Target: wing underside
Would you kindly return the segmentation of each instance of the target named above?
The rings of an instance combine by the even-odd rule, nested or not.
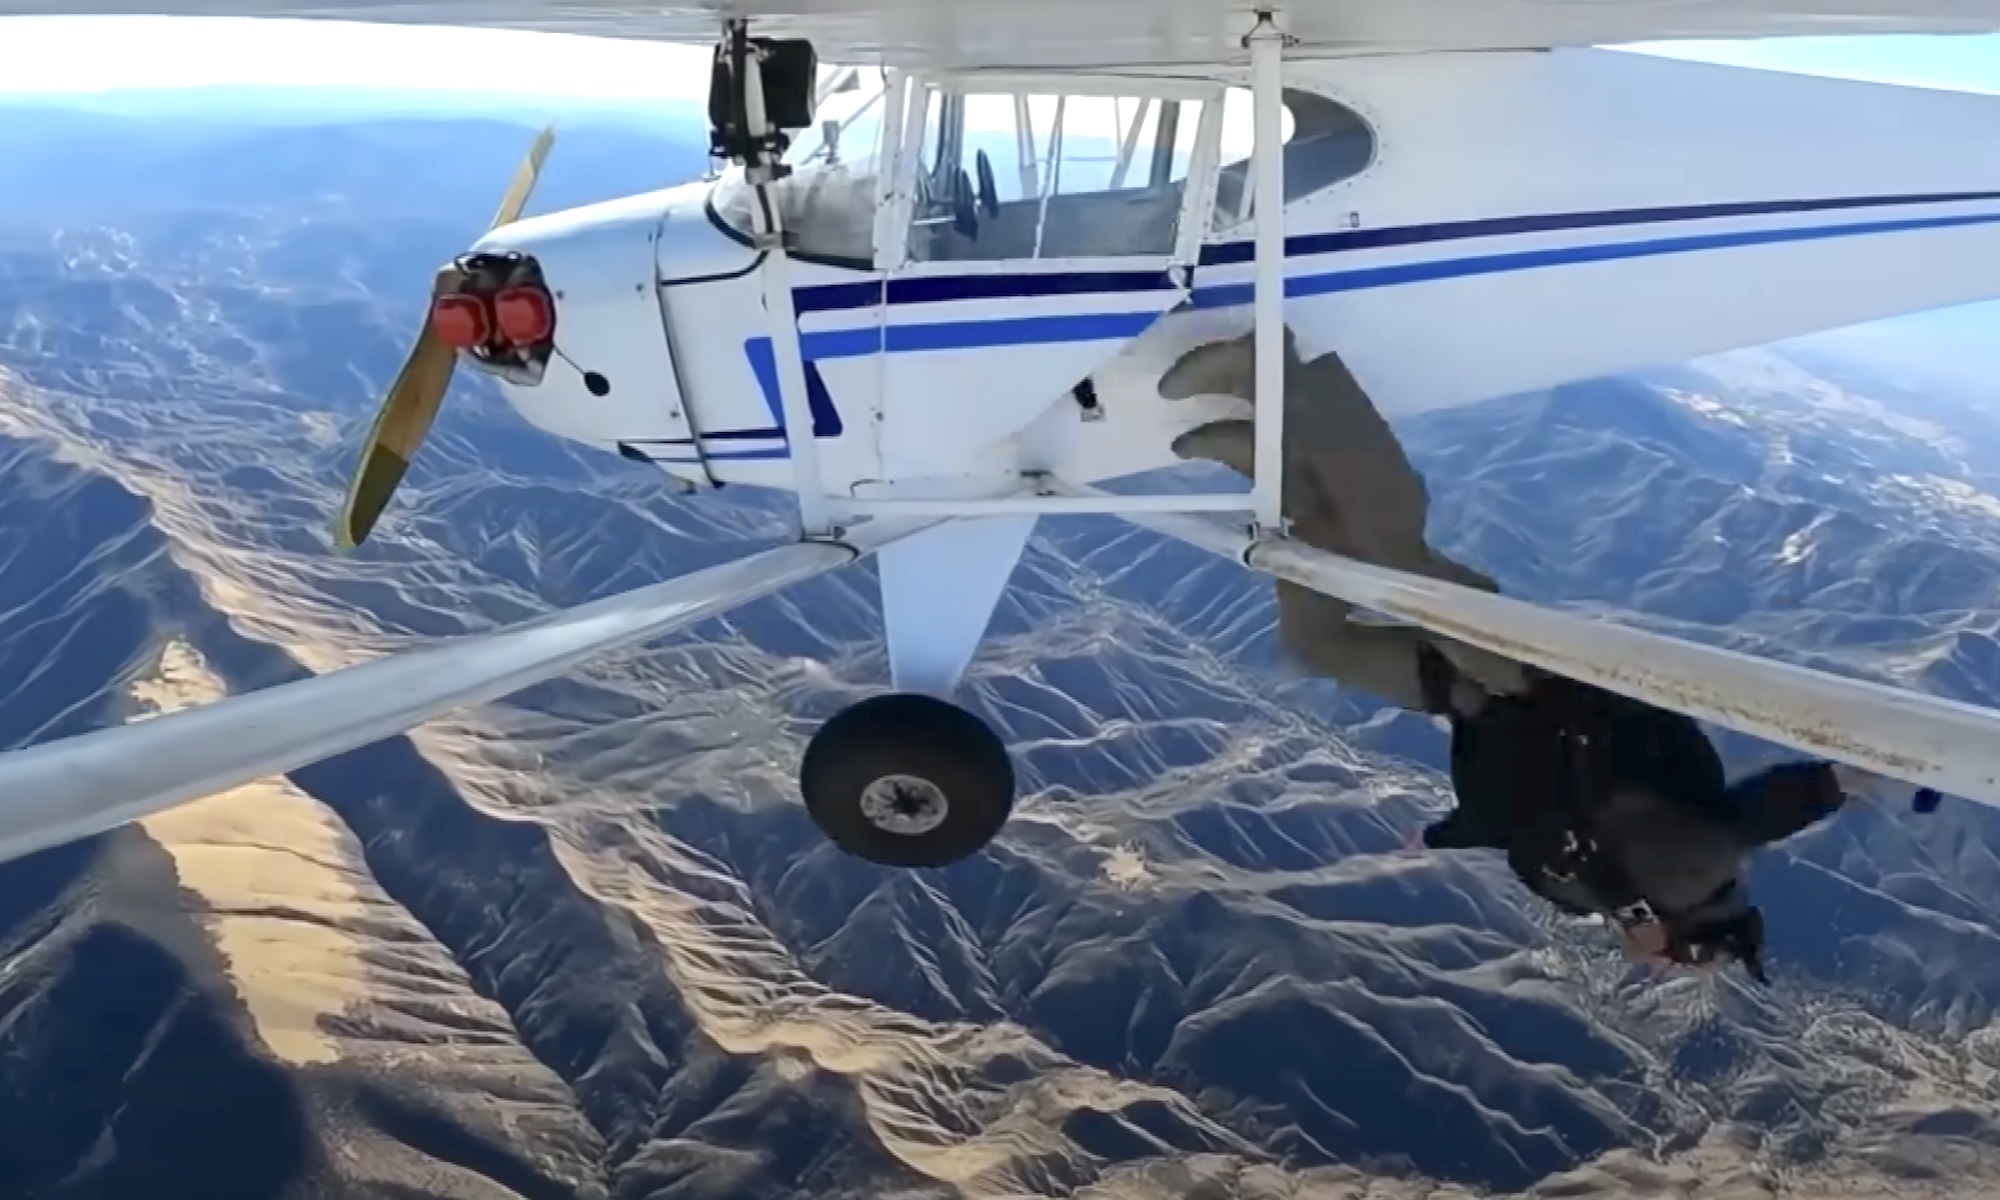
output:
[[[1263,0],[1009,0],[700,0],[663,6],[634,0],[150,0],[0,0],[0,14],[132,14],[302,18],[432,25],[495,27],[630,39],[711,44],[723,13],[754,18],[763,34],[811,38],[824,61],[881,61],[910,66],[1135,67],[1246,61],[1241,40]],[[2000,30],[2000,7],[1991,0],[1339,0],[1304,0],[1281,6],[1286,30],[1298,39],[1296,54],[1324,56],[1534,49],[1674,40],[1916,33],[1976,33]]]
[[[924,527],[922,522],[872,522],[849,535],[848,542],[790,544],[492,633],[468,636],[130,725],[117,726],[0,755],[0,863],[83,837],[258,778],[286,772],[405,731],[444,712],[505,696],[608,651],[658,638],[771,592],[838,568]]]

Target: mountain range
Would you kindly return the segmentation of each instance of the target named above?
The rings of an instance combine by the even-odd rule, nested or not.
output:
[[[1474,1196],[1968,1196],[2000,1191],[2000,814],[1957,801],[1928,817],[1861,804],[1757,861],[1752,885],[1771,920],[1771,989],[1728,976],[1656,980],[1622,962],[1599,930],[1551,916],[1487,856],[1399,854],[1403,833],[1449,803],[1437,727],[1279,668],[1267,584],[1175,544],[1099,519],[1043,523],[963,693],[1010,743],[1025,799],[990,851],[943,872],[880,871],[827,847],[797,805],[792,771],[812,723],[887,680],[870,568],[853,568],[419,731],[0,868],[0,1195],[31,1197],[650,1200],[1072,1196],[1092,1200]],[[529,429],[476,379],[455,393],[378,542],[338,558],[324,530],[375,400],[404,353],[430,268],[477,232],[532,131],[521,122],[367,116],[274,129],[213,115],[173,126],[47,109],[0,113],[0,149],[16,149],[0,203],[0,745],[19,746],[305,676],[440,636],[489,629],[785,540],[787,507],[759,493],[678,497],[647,467],[561,445]],[[1914,387],[1858,359],[1799,344],[1425,416],[1400,430],[1432,488],[1436,542],[1520,595],[1787,660],[2000,705],[2000,382]],[[699,140],[585,121],[552,157],[539,210],[699,175]],[[1720,737],[1736,770],[1777,752]]]

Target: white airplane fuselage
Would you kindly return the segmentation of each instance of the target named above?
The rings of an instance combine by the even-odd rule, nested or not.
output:
[[[1718,67],[1632,53],[1584,50],[1349,59],[1285,64],[1294,140],[1286,155],[1286,318],[1307,357],[1337,350],[1390,418],[2000,295],[2000,98]],[[940,167],[969,163],[965,130],[940,140],[935,102],[918,138],[901,114],[876,154],[859,144],[837,165],[805,160],[784,182],[786,223],[798,237],[790,279],[826,491],[856,498],[1004,495],[1034,471],[1085,484],[1172,464],[1172,437],[1241,403],[1158,399],[1158,376],[1186,348],[1251,329],[1252,223],[1241,200],[1248,148],[1203,147],[1208,128],[1153,131],[1184,146],[1180,178],[1146,192],[1143,161],[1110,169],[1077,152],[1074,193],[1048,181],[1055,155],[1047,106],[1017,109],[1030,139],[990,128],[985,146],[1020,148],[997,170],[988,155],[975,191],[1012,196],[998,211],[974,198],[966,237],[941,229]],[[694,484],[792,485],[764,288],[740,172],[710,181],[522,221],[493,231],[478,248],[531,254],[556,297],[558,355],[538,382],[501,384],[523,417],[550,433],[643,458]],[[1246,72],[1220,68],[1207,76],[960,76],[947,86],[970,92],[1125,96],[1119,119],[1156,91],[1154,114],[1176,87],[1245,87]],[[897,169],[902,145],[920,147],[920,162]]]

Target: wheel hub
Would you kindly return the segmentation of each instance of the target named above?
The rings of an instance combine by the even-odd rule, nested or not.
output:
[[[902,836],[918,836],[933,830],[943,823],[949,813],[949,802],[943,790],[928,780],[905,774],[889,774],[876,779],[863,789],[860,800],[861,811],[869,822],[882,831]]]

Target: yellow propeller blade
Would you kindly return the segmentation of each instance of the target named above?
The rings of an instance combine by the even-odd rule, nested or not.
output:
[[[335,544],[342,552],[351,551],[365,539],[379,519],[409,467],[417,449],[433,423],[456,367],[456,350],[435,336],[427,320],[375,417],[334,529]],[[457,286],[459,272],[449,266],[439,272],[432,296]]]
[[[343,552],[351,551],[366,539],[386,508],[431,427],[454,374],[458,353],[433,333],[427,307],[425,321],[410,352],[386,396],[369,433],[333,531],[335,545]],[[533,189],[554,138],[554,125],[543,128],[521,163],[494,217],[492,229],[517,220]],[[448,265],[437,272],[431,297],[455,291],[464,280],[456,268]]]
[[[520,165],[493,219],[491,228],[497,228],[517,220],[533,189],[555,136],[555,127],[552,122],[540,132]]]

